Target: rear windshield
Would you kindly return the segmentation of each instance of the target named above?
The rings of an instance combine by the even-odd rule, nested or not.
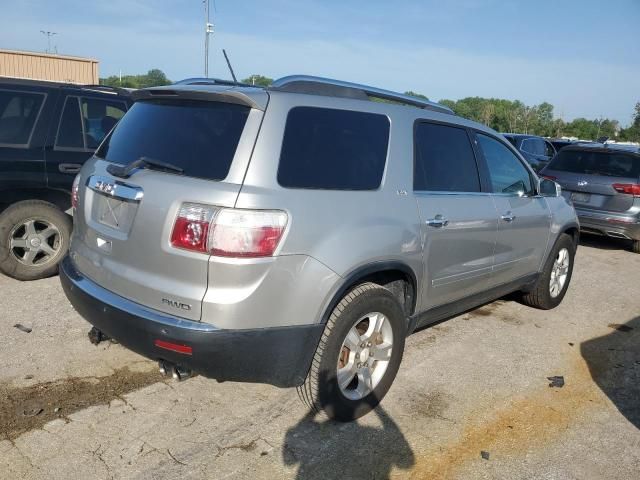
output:
[[[128,164],[142,157],[146,157],[172,164],[184,169],[184,175],[214,180],[222,180],[227,176],[249,112],[249,107],[235,104],[177,99],[136,102],[97,151],[96,156],[115,163]]]
[[[578,150],[562,149],[557,155],[548,168],[554,170],[562,171],[580,174],[587,174],[618,177],[627,177],[636,178],[640,177],[640,156],[618,152],[607,152],[584,150]]]

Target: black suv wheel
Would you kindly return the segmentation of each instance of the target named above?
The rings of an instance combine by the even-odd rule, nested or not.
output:
[[[71,218],[52,204],[44,201],[36,200],[28,200],[13,204],[0,214],[0,271],[7,275],[20,280],[33,280],[47,277],[57,273],[58,264],[68,250],[72,228]]]

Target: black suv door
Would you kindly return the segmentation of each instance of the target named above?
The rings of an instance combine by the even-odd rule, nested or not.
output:
[[[2,82],[0,86],[0,191],[7,189],[37,187],[44,187],[46,183],[44,152],[44,148],[49,121],[58,93],[57,89],[36,85],[14,84]]]
[[[127,109],[127,103],[122,97],[84,89],[69,89],[65,88],[56,107],[58,122],[53,122],[49,131],[49,139],[46,154],[46,169],[48,185],[50,188],[70,190],[75,175],[84,163],[93,153],[105,136],[125,113]]]

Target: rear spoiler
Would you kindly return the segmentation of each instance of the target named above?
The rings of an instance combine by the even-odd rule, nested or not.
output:
[[[143,89],[132,92],[131,96],[134,101],[147,100],[156,98],[160,99],[179,98],[204,101],[212,101],[244,105],[256,109],[265,111],[268,100],[268,94],[262,90],[254,92],[250,95],[240,89],[229,88],[217,90],[213,90],[204,86],[203,87],[192,85],[187,88],[179,85],[171,85],[173,86],[158,87]]]

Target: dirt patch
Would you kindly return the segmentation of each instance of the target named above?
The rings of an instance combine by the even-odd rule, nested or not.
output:
[[[468,462],[478,458],[480,451],[490,451],[492,456],[505,457],[523,454],[532,448],[543,446],[558,437],[580,418],[580,412],[597,405],[602,405],[605,401],[603,396],[592,380],[588,368],[582,359],[578,359],[568,373],[569,383],[561,390],[548,388],[546,383],[542,381],[539,389],[524,397],[516,399],[489,415],[485,412],[478,412],[463,422],[468,425],[457,439],[448,445],[443,445],[419,458],[410,478],[431,479],[449,478]],[[478,423],[478,418],[487,419]]]
[[[0,385],[0,435],[10,440],[29,430],[40,428],[48,422],[57,418],[64,418],[77,411],[94,405],[105,404],[128,393],[163,380],[161,376],[156,370],[139,372],[126,368],[116,370],[112,375],[100,377],[69,378],[53,382],[46,382],[25,387],[13,388],[6,385]]]

